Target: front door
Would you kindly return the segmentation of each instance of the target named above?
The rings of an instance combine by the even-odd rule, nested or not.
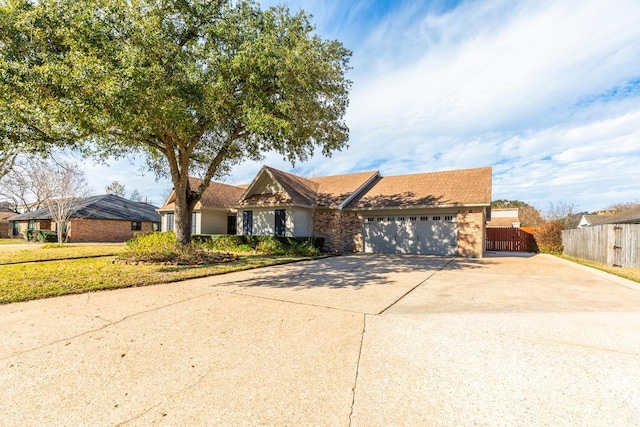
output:
[[[227,234],[231,235],[235,235],[237,232],[237,217],[234,215],[230,215],[228,216],[227,227]]]

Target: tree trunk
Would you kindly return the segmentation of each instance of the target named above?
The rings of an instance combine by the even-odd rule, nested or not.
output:
[[[175,203],[175,220],[174,229],[178,242],[183,245],[189,244],[191,241],[192,219],[192,214],[199,197],[190,188],[188,183],[181,190],[176,186],[175,190],[176,194]]]
[[[63,223],[56,222],[56,227],[58,244],[62,245],[64,242],[64,228]]]

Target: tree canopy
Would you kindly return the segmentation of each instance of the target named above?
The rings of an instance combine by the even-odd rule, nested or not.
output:
[[[528,227],[533,227],[541,225],[544,221],[543,217],[538,209],[526,202],[518,200],[511,200],[501,199],[499,200],[495,200],[491,202],[491,207],[496,209],[501,208],[517,208],[521,226]]]
[[[339,41],[323,40],[315,34],[308,15],[302,11],[294,14],[282,6],[262,10],[254,1],[166,0],[90,0],[79,2],[48,0],[17,0],[0,3],[0,74],[1,112],[8,126],[2,138],[12,144],[27,140],[35,148],[64,145],[83,150],[86,154],[101,157],[143,153],[154,172],[170,176],[176,193],[176,232],[181,243],[190,241],[191,213],[212,179],[226,175],[232,165],[247,159],[260,160],[268,150],[278,152],[291,162],[306,160],[318,147],[325,156],[345,146],[349,132],[344,120],[351,83],[346,77],[350,53]],[[202,184],[197,188],[190,188],[188,176],[200,177]]]

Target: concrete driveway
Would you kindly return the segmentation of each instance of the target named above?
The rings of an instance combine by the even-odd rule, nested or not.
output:
[[[102,292],[0,306],[0,421],[7,426],[42,425],[142,426],[153,425],[312,425],[340,426],[421,425],[636,425],[640,419],[640,285],[544,255],[524,257],[492,255],[480,260],[441,257],[362,255],[326,259],[157,286]]]

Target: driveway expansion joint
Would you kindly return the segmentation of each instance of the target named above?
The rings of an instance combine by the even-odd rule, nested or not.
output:
[[[349,427],[352,425],[356,394],[357,384],[360,371],[360,364],[362,353],[364,339],[366,331],[366,324],[367,314],[363,314],[363,325],[361,335],[361,339],[359,348],[357,361],[354,380],[352,388],[352,399],[349,416]]]
[[[432,277],[439,272],[444,270],[448,265],[456,259],[456,257],[452,257],[440,268],[436,270],[431,272],[427,277],[417,284],[410,289],[377,314],[380,315],[384,314],[388,310],[395,305],[420,286],[426,282]]]

